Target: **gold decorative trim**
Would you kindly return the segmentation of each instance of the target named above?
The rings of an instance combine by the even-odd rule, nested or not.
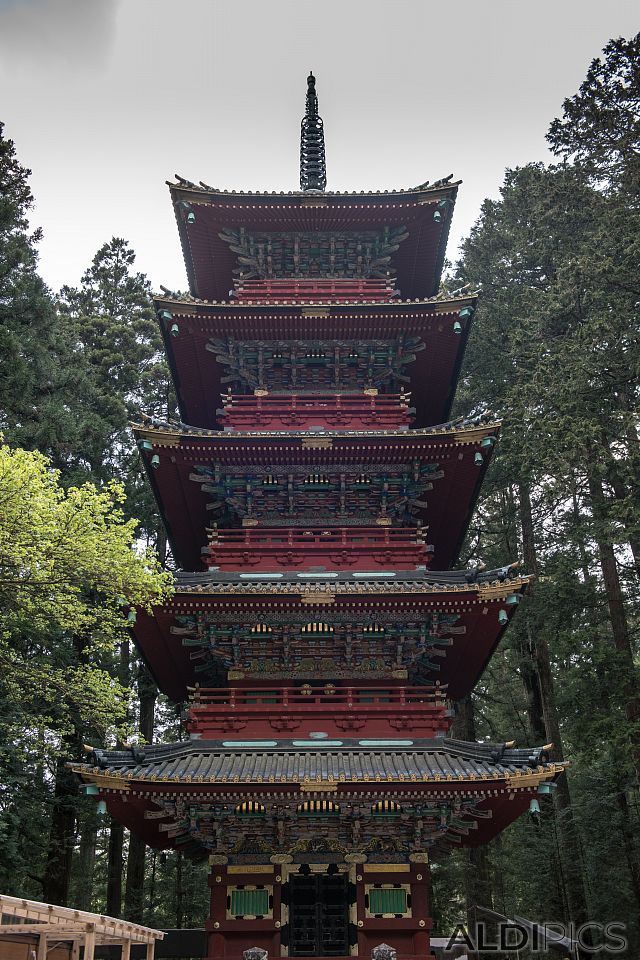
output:
[[[230,311],[237,313],[252,311],[257,307],[267,308],[271,311],[273,307],[300,308],[300,302],[286,299],[253,300],[249,303],[225,300],[210,300],[193,297],[186,299],[157,294],[153,294],[154,304],[172,305],[177,316],[189,316],[206,317],[209,312]],[[341,313],[348,313],[356,311],[366,314],[372,306],[386,308],[387,311],[395,311],[402,306],[412,311],[425,307],[459,307],[467,303],[476,303],[480,296],[480,291],[470,291],[463,295],[446,297],[440,293],[435,296],[410,299],[403,299],[367,301],[349,300],[338,302],[331,301],[328,305]]]
[[[302,438],[302,447],[312,449],[330,449],[333,445],[333,439],[330,437],[322,437],[306,436]]]
[[[452,595],[451,603],[455,603],[456,596],[475,596],[478,603],[491,599],[501,599],[531,583],[534,578],[529,575],[523,575],[508,581],[501,581],[491,584],[435,584],[424,581],[410,582],[388,579],[338,581],[327,584],[322,584],[322,574],[318,574],[319,584],[312,586],[308,585],[304,591],[300,591],[300,584],[278,581],[204,584],[200,586],[182,586],[176,584],[175,595],[179,597],[209,595],[271,595],[282,594],[294,597],[298,594],[302,603],[331,603],[339,596],[370,594],[373,600],[377,595],[390,594],[411,595],[422,594],[435,597]]]
[[[97,786],[101,789],[116,790],[125,794],[131,790],[131,781],[122,774],[105,775],[99,774],[90,774],[80,768],[71,768],[73,772],[81,776],[84,782],[93,784]]]
[[[184,194],[191,202],[204,206],[220,207],[225,209],[231,204],[240,203],[243,208],[259,206],[268,209],[287,209],[293,211],[306,200],[308,206],[311,201],[353,201],[349,206],[342,209],[350,210],[363,208],[388,206],[389,200],[397,199],[401,203],[411,202],[420,203],[422,199],[447,197],[462,184],[462,180],[439,181],[432,184],[427,183],[407,188],[395,188],[363,191],[333,190],[317,194],[307,194],[301,190],[278,191],[244,191],[226,190],[205,184],[196,185],[182,180],[177,182],[166,180],[172,196],[180,197]]]
[[[505,785],[508,789],[519,788],[526,788],[536,786],[542,782],[552,779],[554,775],[565,770],[569,763],[552,764],[541,772],[529,773],[509,773],[504,776]]]
[[[171,447],[179,446],[184,434],[173,431],[158,429],[151,430],[135,427],[136,437],[141,440],[148,440],[154,444]]]
[[[478,586],[478,601],[497,600],[501,600],[517,591],[519,587],[529,584],[533,579],[532,575],[527,577],[522,577],[509,581]]]
[[[335,593],[330,590],[321,590],[312,593],[308,592],[302,593],[300,596],[301,603],[309,605],[318,604],[330,605],[335,602]]]
[[[297,441],[301,440],[303,446],[325,445],[330,446],[334,440],[363,441],[400,440],[410,446],[413,442],[428,439],[461,445],[474,443],[499,432],[501,421],[493,421],[482,425],[456,428],[451,425],[404,430],[356,430],[332,431],[319,437],[292,430],[235,431],[231,432],[204,429],[180,430],[177,424],[151,428],[144,424],[131,423],[133,431],[138,439],[147,439],[165,446],[175,446],[182,440],[195,445],[204,441],[215,441],[232,444],[256,439],[277,438],[295,450]]]
[[[561,763],[551,763],[545,767],[540,765],[536,771],[508,773],[495,773],[472,776],[446,777],[437,774],[409,780],[405,777],[378,777],[374,779],[367,775],[361,778],[347,779],[333,782],[325,780],[287,780],[284,776],[267,781],[260,778],[243,780],[236,776],[232,781],[241,785],[243,790],[248,787],[268,787],[272,781],[288,786],[290,792],[313,793],[337,793],[338,785],[370,783],[375,783],[379,792],[382,782],[402,782],[405,789],[415,790],[418,784],[436,784],[438,789],[454,782],[460,783],[466,789],[473,789],[491,782],[497,785],[491,789],[509,790],[529,788],[551,779],[557,774],[562,773],[570,764],[565,761]],[[92,773],[87,767],[79,765],[70,768],[87,783],[93,783],[102,789],[109,789],[125,792],[130,791],[133,786],[146,780],[139,775],[129,779],[130,774],[107,774]],[[155,785],[167,784],[175,788],[181,781],[180,777],[159,777],[154,775],[146,778]],[[198,782],[199,786],[214,791],[228,782],[226,778]],[[320,740],[318,746],[323,747]]]
[[[409,859],[411,863],[429,863],[429,855],[426,851],[424,852],[414,852],[409,854]]]
[[[478,427],[463,428],[453,433],[453,442],[459,445],[464,444],[477,443],[493,433],[498,431],[500,424],[496,423],[492,425],[485,425]]]
[[[337,793],[338,783],[320,782],[301,782],[299,785],[300,792],[305,793],[312,793],[316,792],[321,793]]]

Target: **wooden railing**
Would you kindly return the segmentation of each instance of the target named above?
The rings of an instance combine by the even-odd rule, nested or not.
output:
[[[317,565],[320,560],[327,568],[370,569],[394,565],[399,569],[412,569],[419,565],[427,566],[433,553],[433,546],[426,543],[421,529],[412,527],[348,527],[326,528],[259,527],[236,529],[214,529],[210,534],[210,542],[203,552],[203,558],[208,566],[217,566],[224,570],[239,569],[249,566],[258,569],[277,569],[280,565],[291,566]]]
[[[332,546],[337,545],[351,547],[371,547],[375,548],[400,544],[408,546],[427,546],[422,532],[419,528],[407,527],[354,527],[324,528],[320,527],[302,528],[281,527],[216,528],[210,533],[211,540],[219,545],[230,544],[247,546],[262,545],[280,549],[284,546],[308,546],[315,544]]]
[[[376,395],[329,395],[317,393],[300,395],[223,395],[223,408],[217,412],[222,425],[238,429],[272,428],[283,429],[299,429],[311,425],[352,429],[377,429],[408,427],[413,419],[413,410],[408,404],[409,396],[402,394]]]
[[[233,711],[262,712],[266,706],[288,709],[319,710],[344,708],[359,710],[363,705],[369,710],[379,709],[391,711],[417,705],[431,710],[443,708],[447,705],[445,685],[415,685],[384,689],[380,686],[370,688],[356,687],[325,687],[321,690],[302,686],[292,687],[246,688],[197,688],[191,695],[190,704],[197,707],[218,707]]]
[[[340,279],[284,278],[267,280],[245,280],[237,282],[233,294],[237,300],[246,301],[271,299],[278,300],[291,300],[296,302],[315,301],[343,302],[348,301],[390,301],[397,293],[386,279]]]
[[[358,687],[333,688],[330,684],[319,690],[310,686],[282,687],[275,686],[267,688],[198,689],[192,693],[187,722],[188,731],[215,737],[216,732],[242,730],[248,736],[264,736],[269,726],[279,736],[306,736],[319,725],[332,736],[344,736],[371,739],[405,736],[429,737],[448,729],[452,713],[444,686]]]
[[[268,410],[273,409],[282,410],[316,408],[320,407],[348,412],[364,410],[385,410],[408,409],[409,394],[341,394],[331,395],[320,393],[305,393],[303,394],[231,395],[222,395],[226,410],[235,408],[260,409]]]

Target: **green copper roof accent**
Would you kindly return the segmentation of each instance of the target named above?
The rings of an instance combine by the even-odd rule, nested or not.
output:
[[[309,747],[318,750],[318,742],[314,740],[293,740],[292,745],[296,747]],[[322,740],[322,747],[332,747],[343,746],[344,742],[341,740]]]
[[[277,572],[260,572],[258,573],[240,573],[239,575],[240,579],[252,580],[273,579],[281,579],[284,574]]]
[[[359,571],[353,573],[354,579],[387,578],[394,578],[398,575],[396,571]]]
[[[414,740],[396,740],[377,739],[373,740],[359,740],[358,742],[360,746],[375,747],[381,747],[390,746],[394,747],[411,746],[414,744]]]
[[[338,578],[338,572],[327,572],[323,571],[322,573],[310,573],[306,572],[302,573],[297,573],[297,578],[308,579],[334,579]]]
[[[235,748],[240,747],[246,747],[258,749],[259,748],[270,748],[278,746],[277,741],[267,740],[269,741],[223,741],[222,746],[226,748],[229,747]]]

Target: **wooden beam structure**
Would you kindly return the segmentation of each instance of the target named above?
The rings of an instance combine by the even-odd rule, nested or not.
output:
[[[154,960],[156,942],[164,938],[164,932],[116,918],[60,906],[0,894],[0,957],[21,957],[20,952],[11,950],[11,946],[25,945],[24,957],[32,957],[35,943],[35,960],[48,960],[55,945],[67,944],[69,958],[78,958],[82,947],[84,960],[94,960],[96,946],[120,946],[122,960],[129,960],[132,944],[146,944],[146,960]],[[33,949],[30,955],[29,946]]]

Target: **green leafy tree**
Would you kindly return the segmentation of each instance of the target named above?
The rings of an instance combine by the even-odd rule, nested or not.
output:
[[[124,518],[122,487],[113,482],[99,490],[90,484],[63,489],[59,475],[42,454],[0,446],[0,741],[3,745],[0,755],[0,835],[4,889],[23,891],[25,864],[43,863],[46,846],[33,835],[29,817],[38,802],[46,809],[53,802],[52,832],[56,841],[49,849],[45,875],[39,878],[55,903],[65,899],[62,865],[73,839],[73,822],[55,815],[55,791],[67,780],[62,772],[64,758],[81,748],[81,735],[88,733],[99,740],[108,739],[125,720],[126,691],[114,678],[114,651],[127,636],[134,608],[148,608],[169,595],[170,581],[151,552],[141,553],[136,544],[136,521]],[[31,840],[38,856],[25,856]]]

